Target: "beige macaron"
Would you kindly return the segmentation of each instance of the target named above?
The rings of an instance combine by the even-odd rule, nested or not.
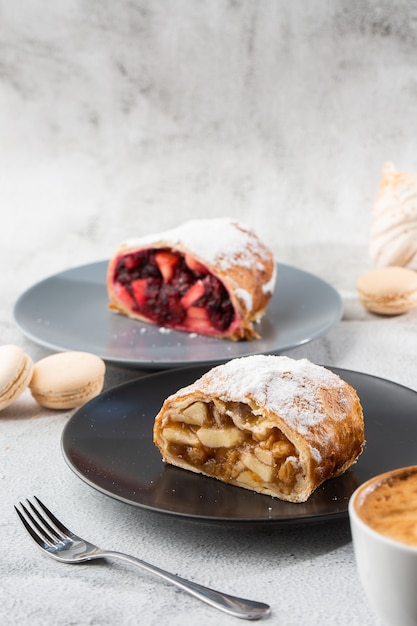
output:
[[[28,386],[31,380],[34,368],[32,359],[19,346],[9,344],[0,346],[0,411],[16,400],[25,390]]]
[[[395,266],[390,266],[367,272],[360,277],[357,282],[357,289],[360,301],[367,309],[375,313],[386,315],[396,315],[405,313],[412,309],[417,307],[417,272],[407,268]]]
[[[73,351],[53,354],[42,359],[36,363],[30,385],[31,392],[35,400],[42,406],[54,409],[71,409],[82,405],[99,394],[103,388],[105,371],[105,362],[100,358],[92,353]]]

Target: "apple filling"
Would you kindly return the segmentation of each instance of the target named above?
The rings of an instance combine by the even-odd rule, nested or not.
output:
[[[222,282],[203,265],[191,256],[168,249],[148,249],[126,254],[120,257],[116,264],[113,278],[117,295],[127,308],[157,325],[176,328],[204,334],[215,334],[226,331],[235,320],[235,311],[229,295]]]
[[[278,486],[281,493],[289,494],[293,489],[300,471],[297,453],[294,446],[277,427],[269,427],[263,432],[250,429],[251,424],[255,425],[258,419],[246,404],[236,403],[225,403],[218,400],[207,402],[197,401],[179,410],[169,410],[165,416],[161,436],[165,441],[168,453],[197,471],[216,478],[248,488],[256,488],[260,485],[267,485],[271,490]]]

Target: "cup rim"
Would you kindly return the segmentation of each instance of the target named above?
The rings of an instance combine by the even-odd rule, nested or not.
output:
[[[358,526],[366,533],[384,543],[417,555],[417,545],[408,544],[377,531],[364,522],[355,509],[355,503],[360,494],[368,489],[371,484],[387,477],[399,474],[405,471],[415,471],[417,474],[417,464],[414,465],[395,468],[386,472],[373,476],[357,487],[350,497],[348,504],[348,510],[350,521],[355,523]]]

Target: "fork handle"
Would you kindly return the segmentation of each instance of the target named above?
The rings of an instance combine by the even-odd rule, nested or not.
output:
[[[137,566],[166,580],[213,607],[218,609],[233,616],[249,620],[257,620],[267,615],[270,611],[269,605],[263,603],[229,595],[195,583],[168,572],[135,557],[115,551],[99,550],[95,553],[94,557],[99,558],[116,558]]]

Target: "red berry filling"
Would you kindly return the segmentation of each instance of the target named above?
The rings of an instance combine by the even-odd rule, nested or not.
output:
[[[227,331],[235,317],[234,309],[227,291],[221,282],[203,265],[188,255],[184,255],[167,249],[158,250],[144,250],[124,255],[118,260],[115,270],[115,279],[118,297],[132,310],[161,326],[169,326],[207,334]]]

